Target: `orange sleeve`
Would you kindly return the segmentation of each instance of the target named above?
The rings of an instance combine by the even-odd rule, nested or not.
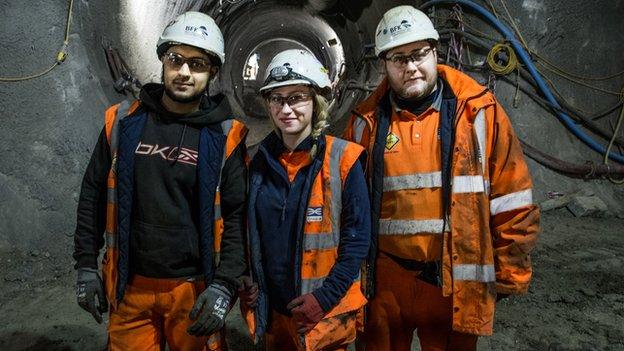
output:
[[[530,255],[536,244],[540,218],[539,207],[532,202],[532,183],[522,150],[508,118],[502,107],[497,103],[489,108],[488,139],[488,167],[491,184],[490,202],[491,228],[493,236],[494,254],[496,274],[496,288],[498,293],[509,294],[517,294],[526,293],[532,274]]]

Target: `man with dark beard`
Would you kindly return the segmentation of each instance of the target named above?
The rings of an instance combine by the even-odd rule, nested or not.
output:
[[[223,37],[216,23],[207,15],[196,12],[186,12],[170,23],[163,32],[157,44],[157,53],[162,63],[162,84],[148,84],[144,86],[137,101],[114,105],[106,111],[106,121],[84,177],[78,207],[74,257],[76,261],[78,303],[100,323],[110,304],[110,318],[108,328],[109,350],[161,350],[166,343],[171,350],[218,350],[225,346],[223,336],[224,321],[245,266],[243,240],[246,185],[246,128],[233,118],[227,99],[223,95],[209,96],[207,89],[210,80],[216,76],[225,59]],[[100,278],[97,259],[100,249],[106,242],[106,251],[102,264],[103,282]]]

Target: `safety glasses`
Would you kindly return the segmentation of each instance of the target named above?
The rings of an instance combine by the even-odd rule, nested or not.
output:
[[[170,52],[164,55],[163,62],[165,66],[171,69],[178,70],[182,68],[185,63],[188,65],[190,71],[196,73],[203,73],[208,72],[212,65],[211,61],[201,58],[187,58],[177,53],[173,52]]]
[[[405,68],[408,62],[413,62],[417,66],[423,63],[434,49],[435,48],[430,47],[426,47],[413,51],[407,55],[401,54],[395,54],[389,57],[386,57],[385,60],[390,62],[397,68]]]
[[[295,108],[302,107],[306,103],[312,99],[313,94],[309,93],[298,92],[288,96],[284,96],[277,94],[271,94],[266,98],[271,108],[281,108],[286,102],[291,108]]]

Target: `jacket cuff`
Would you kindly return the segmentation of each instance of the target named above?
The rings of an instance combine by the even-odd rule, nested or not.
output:
[[[216,284],[221,286],[227,289],[230,294],[230,296],[235,296],[237,293],[238,287],[233,285],[229,282],[216,278],[218,279],[213,279],[212,284]]]
[[[96,255],[83,255],[78,258],[77,259],[76,263],[74,266],[75,269],[85,268],[98,269],[97,257],[99,257]]]
[[[323,312],[327,313],[328,312],[333,308],[336,303],[337,302],[334,302],[330,301],[329,297],[325,294],[322,288],[315,290],[311,294],[315,297],[323,311]]]

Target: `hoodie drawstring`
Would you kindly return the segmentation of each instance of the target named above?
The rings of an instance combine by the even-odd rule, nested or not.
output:
[[[172,165],[175,165],[177,162],[179,158],[181,151],[181,149],[185,135],[187,127],[186,123],[185,125],[184,123],[183,128],[179,141],[178,146],[176,150],[176,155],[172,163]]]

